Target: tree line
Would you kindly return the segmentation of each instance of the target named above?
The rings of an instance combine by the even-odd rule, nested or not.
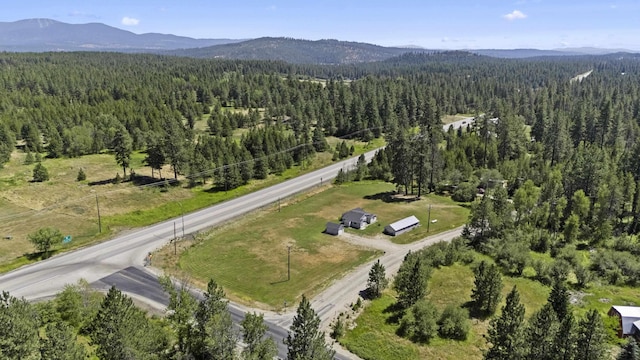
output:
[[[84,359],[92,355],[104,360],[141,359],[220,359],[272,360],[277,354],[276,341],[283,341],[288,347],[288,360],[310,359],[328,360],[333,358],[334,351],[325,341],[324,334],[319,330],[320,320],[307,299],[303,296],[286,339],[273,339],[266,335],[268,329],[262,314],[247,313],[239,325],[240,333],[234,328],[222,288],[212,279],[200,299],[185,285],[177,286],[169,277],[161,277],[160,282],[169,297],[166,317],[149,316],[134,304],[133,300],[113,286],[104,294],[90,288],[89,284],[83,281],[73,285],[68,285],[51,301],[32,303],[16,298],[5,292],[0,293],[0,320],[4,325],[0,330],[0,357],[10,360],[35,359]]]

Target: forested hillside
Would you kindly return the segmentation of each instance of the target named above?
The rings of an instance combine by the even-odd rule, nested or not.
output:
[[[508,181],[512,193],[528,178],[541,187],[553,173],[563,188],[545,196],[550,204],[564,196],[571,209],[573,193],[581,189],[592,204],[607,199],[606,214],[600,214],[599,221],[612,221],[612,230],[629,227],[625,216],[634,216],[633,229],[638,226],[636,192],[629,189],[639,177],[637,136],[640,111],[637,58],[590,57],[572,60],[499,60],[460,52],[432,54],[407,54],[389,61],[356,67],[295,66],[279,62],[202,60],[158,56],[87,53],[33,54],[0,54],[0,139],[0,163],[6,162],[17,144],[21,150],[51,157],[73,157],[113,150],[127,174],[126,152],[146,150],[148,166],[158,169],[170,164],[174,176],[199,174],[218,167],[217,183],[227,189],[273,172],[277,173],[325,148],[324,136],[355,137],[365,141],[388,134],[390,166],[395,167],[393,178],[405,187],[428,180],[430,191],[443,179],[455,185],[474,176],[476,168],[495,169]],[[476,132],[441,133],[439,125],[442,115],[457,113],[486,113]],[[230,136],[237,127],[251,129],[234,142]],[[581,82],[571,82],[573,76],[590,70],[594,73]],[[193,128],[199,119],[206,119],[206,132]],[[446,138],[446,150],[439,145]],[[230,108],[244,111],[224,111]]]

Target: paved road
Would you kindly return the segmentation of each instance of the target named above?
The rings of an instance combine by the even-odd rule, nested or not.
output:
[[[334,178],[340,169],[347,169],[355,166],[357,158],[351,158],[259,191],[198,211],[125,234],[108,241],[61,255],[0,275],[0,291],[8,291],[14,296],[34,300],[51,297],[60,291],[67,284],[75,283],[82,278],[98,287],[117,286],[133,296],[157,308],[163,308],[167,302],[166,296],[158,292],[157,281],[142,268],[146,254],[163,246],[173,238],[175,225],[182,231],[183,220],[185,233],[190,234],[215,226],[262,207],[319,185]],[[362,283],[362,274],[367,272],[368,264],[360,267],[350,275],[349,287],[338,289],[333,285],[311,302],[325,324],[348,303],[346,299],[356,298]],[[278,344],[280,357],[286,357],[286,351],[280,340],[285,337],[293,315],[289,314],[282,316],[272,314],[264,318],[268,320],[269,332]],[[404,254],[398,254],[388,254],[380,260],[385,263],[388,273],[395,272]],[[239,321],[247,309],[235,304],[229,304],[233,319]],[[375,150],[364,154],[368,162],[375,154]],[[347,354],[338,354],[337,359],[353,358]],[[473,118],[457,121],[461,127],[463,122],[470,123]],[[446,130],[451,124],[442,127]]]
[[[153,284],[149,285],[149,279],[139,275],[146,256],[150,252],[163,246],[173,238],[175,224],[181,230],[183,219],[179,217],[119,236],[112,240],[64,254],[0,275],[0,290],[9,292],[14,296],[34,300],[53,296],[67,284],[75,283],[82,278],[90,283],[115,284],[154,306],[159,307],[166,303],[159,294],[148,297],[146,290],[153,288]],[[340,169],[348,169],[356,165],[357,158],[352,158],[273,186],[184,216],[185,233],[190,234],[215,226],[244,214],[324,183],[334,178]],[[285,329],[271,324],[270,331],[281,349],[281,340],[287,334]],[[243,309],[238,306],[231,306],[232,314],[236,320],[243,316]],[[375,155],[375,151],[364,154],[368,161]],[[132,267],[139,270],[133,275]],[[141,290],[133,292],[136,288]]]

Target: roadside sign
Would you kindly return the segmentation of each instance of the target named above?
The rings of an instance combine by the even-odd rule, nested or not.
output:
[[[71,242],[72,238],[72,236],[70,235],[68,235],[64,237],[62,243],[67,243]]]

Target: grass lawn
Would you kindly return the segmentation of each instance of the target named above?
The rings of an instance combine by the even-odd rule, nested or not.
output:
[[[311,297],[331,281],[354,267],[378,256],[378,252],[360,248],[323,233],[327,221],[334,221],[347,209],[359,206],[366,206],[374,201],[364,197],[388,189],[389,184],[376,182],[364,182],[345,186],[327,186],[283,204],[279,213],[275,207],[250,214],[238,221],[214,230],[202,240],[189,247],[180,255],[177,276],[186,276],[201,285],[213,277],[223,286],[232,299],[272,309],[281,309],[285,300],[289,304],[295,304],[303,293]],[[172,248],[168,247],[158,258],[166,263],[169,272],[176,271],[169,262],[173,255]],[[291,279],[287,281],[287,247],[291,245]]]
[[[449,124],[466,118],[475,116],[472,114],[457,114],[455,115],[446,115],[442,117],[442,123],[445,124]]]
[[[34,251],[33,245],[27,240],[27,235],[42,227],[56,227],[65,235],[72,235],[73,240],[70,244],[54,246],[53,251],[63,251],[107,238],[122,230],[148,225],[255,191],[320,168],[332,163],[332,153],[318,153],[314,162],[303,167],[297,166],[287,170],[280,176],[271,175],[265,180],[253,181],[249,184],[227,192],[208,192],[210,184],[189,188],[184,184],[170,187],[169,191],[163,192],[157,187],[138,187],[129,182],[115,184],[111,181],[122,171],[111,154],[89,155],[77,158],[44,159],[42,163],[49,171],[50,181],[42,183],[31,183],[33,165],[23,165],[26,154],[16,151],[9,162],[0,170],[0,271],[7,271],[37,260],[28,255]],[[136,152],[132,154],[131,166],[139,176],[151,179],[151,169],[143,165],[144,153]],[[373,149],[379,143],[362,144],[354,142],[357,154]],[[102,234],[98,234],[96,195],[98,195],[102,222]],[[86,174],[88,179],[77,183],[76,178],[81,167]],[[168,165],[162,173],[166,178],[173,175]]]
[[[364,200],[372,200],[360,206],[368,212],[376,214],[377,222],[363,230],[348,229],[353,233],[368,236],[386,236],[391,241],[398,244],[407,244],[422,239],[427,236],[462,226],[468,219],[469,209],[461,206],[449,198],[432,194],[422,196],[421,200],[415,201],[411,198],[395,197],[395,187],[392,183],[388,185],[375,194],[363,194]],[[396,237],[383,235],[384,227],[389,224],[414,214],[422,224],[417,228]],[[431,210],[429,215],[429,205],[431,205]],[[351,186],[349,183],[342,186]]]
[[[471,330],[467,339],[462,341],[434,338],[427,346],[413,343],[396,335],[398,324],[393,321],[394,313],[386,310],[395,303],[395,293],[389,289],[382,298],[370,302],[363,312],[356,320],[357,327],[347,332],[340,342],[351,351],[364,359],[482,359],[482,352],[487,346],[484,337],[490,320],[471,319]],[[434,271],[429,282],[429,293],[427,297],[437,308],[440,312],[449,304],[460,306],[469,302],[474,278],[472,267],[468,265],[455,264],[449,267],[443,267]],[[513,285],[517,286],[526,309],[526,317],[530,316],[546,302],[549,289],[535,281],[519,278],[503,277],[504,285],[502,307],[507,294]]]

